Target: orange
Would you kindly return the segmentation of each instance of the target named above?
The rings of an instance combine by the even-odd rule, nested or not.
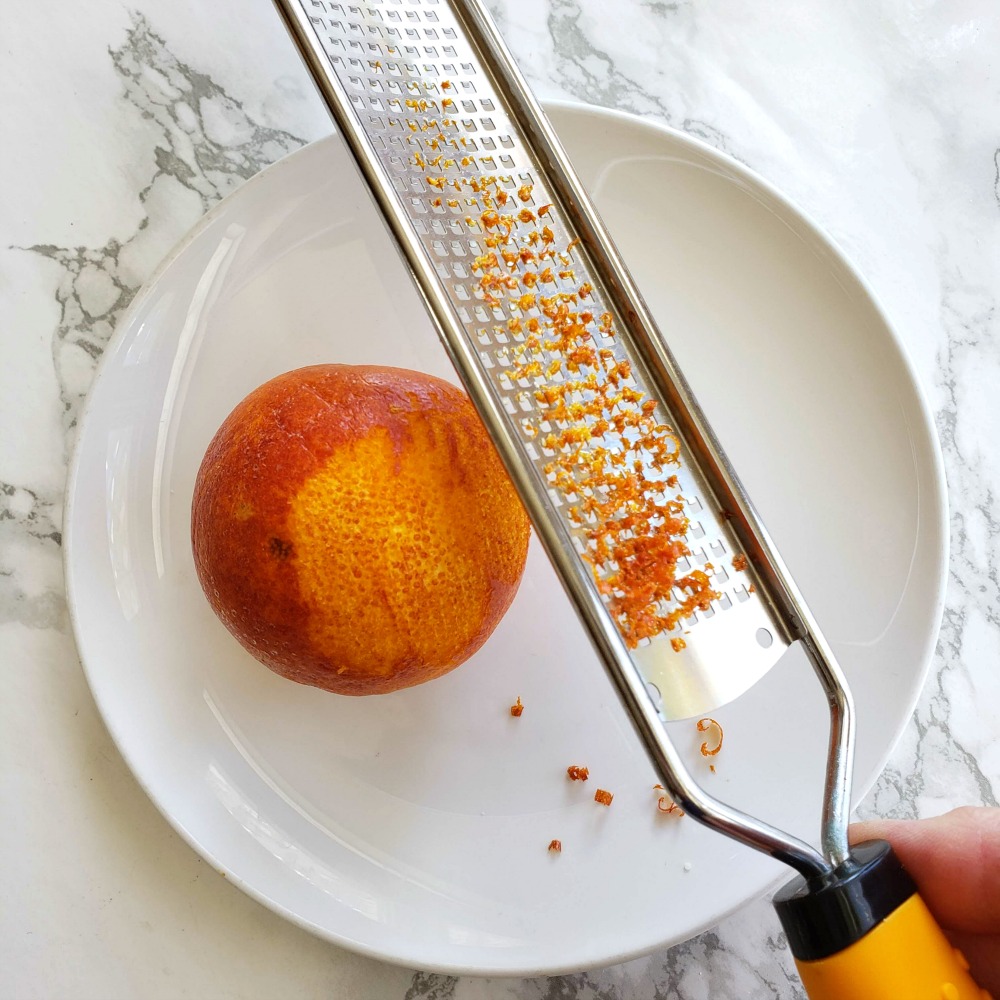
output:
[[[236,407],[213,438],[199,470],[192,504],[192,537],[196,569],[209,603],[229,630],[251,654],[284,677],[339,693],[357,695],[392,691],[432,679],[460,665],[484,644],[510,605],[523,573],[530,523],[475,409],[461,390],[433,376],[386,367],[319,365],[283,374],[254,391]]]

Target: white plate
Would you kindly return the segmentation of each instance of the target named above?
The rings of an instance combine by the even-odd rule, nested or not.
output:
[[[278,372],[320,361],[394,364],[454,377],[407,276],[339,140],[332,138],[302,150],[253,179],[207,215],[140,294],[107,351],[83,421],[68,490],[66,568],[75,633],[90,684],[112,735],[137,778],[174,827],[210,862],[264,904],[334,942],[405,965],[447,971],[534,974],[609,964],[688,937],[771,886],[786,871],[768,859],[655,809],[654,776],[552,573],[536,545],[515,604],[488,645],[465,667],[431,684],[389,696],[347,700],[280,679],[248,657],[211,613],[193,572],[188,512],[195,474],[205,447],[225,415],[248,391]],[[816,228],[758,178],[701,143],[624,115],[553,105],[551,117],[850,678],[859,708],[857,793],[868,789],[912,711],[931,654],[940,615],[946,553],[944,481],[931,422],[903,353],[864,283]],[[746,696],[719,712],[727,742],[710,774],[692,722],[673,727],[705,783],[717,794],[816,841],[826,723],[823,699],[803,657],[792,653]],[[589,765],[589,784],[567,782],[566,766]],[[615,793],[609,810],[591,800],[598,785]],[[527,707],[519,720],[507,712],[516,695]],[[562,839],[561,856],[546,851],[551,838]]]

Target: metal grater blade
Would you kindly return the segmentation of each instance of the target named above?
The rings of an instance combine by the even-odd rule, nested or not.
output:
[[[631,368],[619,386],[645,401],[656,400],[658,416],[680,440],[680,466],[654,470],[649,455],[630,452],[629,431],[609,430],[586,443],[592,454],[625,454],[644,463],[643,478],[660,505],[678,501],[689,524],[685,542],[691,553],[677,564],[680,572],[705,571],[717,596],[708,605],[679,617],[676,628],[642,640],[628,654],[648,684],[661,718],[668,720],[703,714],[740,695],[778,661],[790,638],[763,598],[763,582],[743,558],[744,551],[720,499],[693,460],[694,452],[662,395],[655,390],[647,366],[559,192],[550,183],[522,129],[513,118],[453,6],[442,0],[368,0],[360,5],[307,0],[302,7],[349,105],[357,128],[383,171],[385,191],[424,256],[464,342],[462,355],[452,357],[468,385],[461,358],[472,360],[488,392],[510,450],[531,490],[544,501],[547,517],[538,527],[548,549],[573,554],[573,578],[607,606],[593,568],[595,543],[579,518],[580,498],[553,482],[552,461],[577,444],[545,447],[566,430],[567,422],[551,419],[552,407],[539,399],[548,389],[593,411],[594,391],[565,387]],[[547,322],[538,302],[575,295],[574,312],[591,315],[586,341],[601,360],[571,372],[558,352],[534,347],[529,321]],[[483,224],[485,211],[513,218],[507,243],[492,248],[487,241],[507,227]],[[664,616],[680,605],[686,594],[677,588],[659,607]],[[505,279],[496,290],[482,287],[488,269]],[[480,263],[501,249],[511,256],[489,269]],[[592,432],[602,415],[592,412],[577,419]],[[572,249],[539,262],[531,253]],[[619,402],[616,412],[642,404]]]
[[[849,857],[847,830],[854,748],[853,703],[843,673],[709,425],[540,107],[536,103],[480,0],[372,0],[354,5],[317,0],[274,0],[393,235],[437,330],[516,487],[539,536],[664,784],[690,817],[811,877],[830,872]],[[663,722],[716,708],[753,684],[794,640],[802,643],[827,698],[830,727],[821,830],[822,851],[715,798],[696,783]],[[687,534],[688,578],[645,591],[622,583],[621,573],[656,566],[671,516]],[[653,594],[659,605],[634,617],[624,603],[637,591]],[[548,334],[534,338],[530,320],[549,321]],[[682,458],[680,469],[664,461],[676,445]],[[615,545],[601,547],[609,527],[617,531]],[[636,484],[631,500],[624,485],[630,469]],[[586,461],[580,461],[579,446],[592,449]]]

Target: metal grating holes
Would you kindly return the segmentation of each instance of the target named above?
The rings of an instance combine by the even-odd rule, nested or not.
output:
[[[677,444],[660,414],[641,422],[651,397],[616,336],[618,321],[573,234],[563,222],[522,138],[511,122],[448,4],[439,0],[374,0],[360,5],[304,0],[304,7],[401,204],[434,267],[510,421],[579,554],[591,564],[606,602],[613,602],[617,549],[602,557],[593,533],[621,478],[639,470],[637,484],[645,502],[652,500],[661,524],[672,516],[690,518],[685,540],[692,553],[677,562],[679,573],[706,572],[719,597],[700,612],[682,608],[689,594],[679,587],[664,595],[656,613],[675,616],[682,630],[750,599],[745,576],[725,571],[733,556],[723,518],[706,501],[697,470],[658,461]],[[648,423],[658,427],[659,455],[637,445]],[[584,332],[567,337],[558,313],[562,306]],[[626,520],[621,544],[633,539]]]

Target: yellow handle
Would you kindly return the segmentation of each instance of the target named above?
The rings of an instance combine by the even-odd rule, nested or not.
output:
[[[795,961],[810,1000],[991,1000],[990,995],[975,983],[968,970],[968,964],[960,952],[950,944],[919,895],[914,894],[861,939],[835,955],[815,961]]]

